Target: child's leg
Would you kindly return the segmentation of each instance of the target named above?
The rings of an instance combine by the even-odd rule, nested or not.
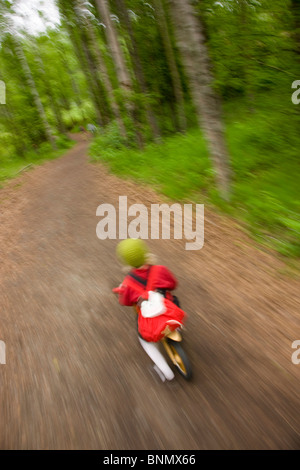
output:
[[[167,380],[171,380],[174,378],[174,374],[172,370],[169,366],[167,362],[164,357],[159,350],[159,347],[157,343],[152,342],[148,342],[144,340],[139,336],[139,340],[141,345],[145,351],[152,360],[163,374]]]

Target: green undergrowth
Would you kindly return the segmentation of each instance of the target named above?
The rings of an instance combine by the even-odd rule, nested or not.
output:
[[[59,136],[56,141],[57,150],[53,150],[50,144],[45,142],[38,149],[34,150],[33,149],[25,153],[25,155],[21,157],[13,153],[10,148],[0,148],[0,187],[2,186],[5,180],[19,176],[20,171],[28,169],[33,165],[42,164],[43,162],[57,158],[63,154],[68,149],[72,147],[76,142],[63,136]]]
[[[295,108],[291,108],[291,112],[285,113],[278,100],[277,105],[272,102],[272,111],[263,103],[255,109],[250,111],[241,102],[231,103],[225,106],[226,134],[233,173],[231,203],[224,202],[219,196],[215,186],[214,173],[209,158],[205,141],[199,129],[190,130],[184,135],[178,134],[165,138],[158,144],[150,143],[142,150],[128,146],[119,135],[116,126],[112,125],[103,133],[95,137],[90,148],[90,154],[93,161],[101,161],[108,165],[110,171],[123,178],[129,178],[145,183],[174,201],[190,201],[212,205],[217,209],[243,222],[251,236],[261,243],[276,250],[286,257],[295,258],[300,257],[300,220],[299,216],[300,196],[299,186],[300,164],[299,160],[300,138],[298,131],[300,120]]]

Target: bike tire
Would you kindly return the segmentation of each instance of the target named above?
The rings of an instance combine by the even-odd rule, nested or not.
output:
[[[185,380],[191,380],[193,374],[192,373],[192,368],[189,360],[184,350],[179,342],[175,341],[172,340],[168,338],[167,340],[168,344],[171,349],[173,356],[175,360],[175,365],[179,373],[183,376]]]

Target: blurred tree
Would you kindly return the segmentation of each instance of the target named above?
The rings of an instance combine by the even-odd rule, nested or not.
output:
[[[87,37],[89,48],[91,50],[93,61],[96,66],[98,79],[100,83],[103,82],[102,86],[108,99],[109,111],[117,121],[121,133],[124,138],[126,135],[126,130],[123,122],[119,105],[115,97],[113,87],[105,61],[102,54],[101,49],[97,43],[97,39],[93,22],[92,21],[92,13],[85,6],[85,2],[82,0],[77,0],[77,9],[82,20],[82,24],[85,29]]]
[[[291,0],[291,8],[294,19],[294,36],[298,53],[299,55],[300,51],[300,1],[298,0]]]
[[[38,91],[33,77],[26,57],[24,52],[20,40],[13,33],[11,38],[14,52],[19,62],[24,76],[28,87],[32,96],[44,130],[45,136],[55,150],[56,146],[55,141],[45,112],[44,107],[41,101],[40,96]]]
[[[56,148],[55,140],[52,134],[52,131],[50,126],[37,88],[22,45],[21,39],[16,30],[13,20],[13,5],[9,2],[4,2],[1,4],[0,15],[0,29],[4,40],[7,38],[6,45],[17,59],[28,88],[33,99],[33,102],[41,123],[45,137],[54,149]],[[12,116],[11,112],[9,115]]]
[[[196,15],[194,9],[189,0],[170,0],[170,9],[174,24],[176,38],[190,86],[198,118],[199,126],[203,128],[205,135],[207,139],[216,174],[219,189],[224,198],[228,199],[230,190],[230,180],[229,157],[225,141],[220,101],[213,89],[213,78],[211,72],[210,60],[200,21]]]
[[[187,128],[187,124],[185,112],[185,105],[184,94],[181,79],[178,68],[174,49],[169,31],[169,27],[164,9],[163,0],[154,0],[153,2],[155,9],[155,13],[164,48],[166,58],[170,72],[171,80],[176,103],[176,107],[177,129],[184,132]]]
[[[73,3],[73,7],[78,27],[82,40],[82,44],[90,71],[95,85],[95,90],[99,106],[99,110],[101,110],[102,121],[102,125],[107,125],[111,117],[111,109],[107,100],[107,91],[104,85],[103,80],[104,71],[99,58],[99,49],[95,41],[95,37],[93,31],[93,25],[89,18],[91,14],[89,10],[85,8],[85,3],[81,0],[75,0]]]
[[[125,59],[123,51],[117,33],[110,15],[110,8],[107,0],[95,0],[99,15],[105,26],[105,33],[107,44],[112,56],[119,85],[122,91],[122,100],[124,100],[124,104],[128,114],[133,119],[135,134],[138,145],[142,148],[143,146],[143,137],[140,128],[140,123],[138,118],[139,112],[136,105],[133,100],[134,92],[131,73]]]
[[[221,101],[225,104],[226,118],[230,125],[229,108],[241,114],[240,120],[259,117],[262,107],[266,114],[272,109],[272,117],[283,130],[285,116],[298,119],[300,107],[291,106],[291,83],[299,77],[299,1],[295,0],[197,0],[154,0],[150,2],[138,0],[56,0],[60,14],[60,23],[35,35],[14,28],[17,1],[0,2],[0,65],[1,79],[5,81],[9,99],[6,107],[0,107],[0,130],[3,142],[0,151],[6,154],[24,154],[32,148],[37,149],[46,140],[54,144],[54,137],[93,121],[102,126],[115,122],[109,129],[116,129],[113,139],[117,145],[122,143],[143,145],[145,139],[152,140],[197,126],[203,129],[211,156],[219,188],[223,195],[229,195],[231,166],[225,143]],[[274,139],[266,136],[257,139],[257,148],[266,140],[273,145]],[[237,174],[245,163],[241,157],[238,165],[234,162],[234,169]],[[286,126],[284,136],[291,135]]]
[[[101,90],[99,90],[99,84],[96,80],[95,75],[97,72],[86,43],[86,38],[82,29],[81,18],[77,9],[77,16],[75,9],[75,1],[71,2],[64,0],[58,0],[57,2],[63,21],[63,26],[65,26],[67,30],[79,63],[82,70],[86,78],[89,93],[93,103],[97,122],[100,127],[104,124],[102,112],[102,103],[99,97]]]
[[[145,97],[150,93],[147,86],[143,69],[140,58],[138,46],[134,33],[132,26],[130,17],[124,0],[115,0],[116,6],[121,20],[124,28],[127,33],[128,37],[128,48],[131,58],[135,76],[138,84],[138,93],[143,93]],[[147,117],[148,122],[152,131],[152,136],[156,139],[160,138],[160,133],[158,125],[155,114],[151,105],[146,98],[145,104],[146,111]]]
[[[53,115],[55,119],[55,126],[61,134],[66,134],[66,127],[63,121],[62,114],[62,108],[58,102],[57,97],[55,92],[55,88],[51,82],[49,74],[47,74],[41,53],[42,48],[39,48],[36,41],[33,46],[34,55],[35,61],[37,65],[38,71],[38,75],[42,81],[44,86],[44,92],[48,99],[48,104],[52,111]]]

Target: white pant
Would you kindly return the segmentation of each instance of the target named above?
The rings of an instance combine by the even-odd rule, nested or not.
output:
[[[162,373],[164,377],[168,380],[172,380],[175,376],[172,370],[169,366],[167,362],[164,357],[159,350],[159,345],[156,343],[152,342],[148,342],[139,337],[139,341],[144,350],[156,365]]]

